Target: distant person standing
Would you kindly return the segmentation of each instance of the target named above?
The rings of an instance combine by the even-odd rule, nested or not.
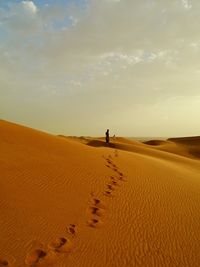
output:
[[[106,136],[106,143],[109,143],[109,129],[108,128],[105,134]]]

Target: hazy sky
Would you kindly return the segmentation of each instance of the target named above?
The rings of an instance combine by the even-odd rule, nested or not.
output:
[[[58,1],[44,0],[23,1],[19,0],[0,0],[0,118],[5,119],[50,132],[71,135],[103,135],[106,129],[110,128],[111,134],[127,136],[177,136],[200,135],[200,0],[62,0]]]

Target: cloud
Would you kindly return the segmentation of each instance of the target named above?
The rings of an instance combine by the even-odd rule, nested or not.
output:
[[[192,7],[192,2],[191,4],[190,0],[182,0],[183,7],[186,9],[191,9]]]
[[[25,10],[31,14],[36,14],[38,10],[37,6],[35,5],[33,1],[22,1],[22,5]]]

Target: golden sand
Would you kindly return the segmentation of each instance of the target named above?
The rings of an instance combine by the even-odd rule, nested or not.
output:
[[[0,266],[21,267],[29,266],[90,267],[173,266],[200,266],[200,137],[193,138],[171,139],[164,141],[155,140],[150,142],[144,143],[117,138],[107,147],[102,139],[67,138],[48,134],[1,120],[0,127]]]

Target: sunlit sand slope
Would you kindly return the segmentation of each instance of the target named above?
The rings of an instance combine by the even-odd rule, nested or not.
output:
[[[71,138],[58,137],[4,121],[0,121],[0,244],[0,266],[26,267],[24,266],[93,267],[169,266],[200,266],[200,161],[189,153],[184,155],[178,153],[160,150],[151,145],[119,139],[113,141],[107,148],[103,140],[89,140],[89,146]],[[165,145],[173,143],[177,145],[179,151],[179,143],[175,140],[168,140]]]

